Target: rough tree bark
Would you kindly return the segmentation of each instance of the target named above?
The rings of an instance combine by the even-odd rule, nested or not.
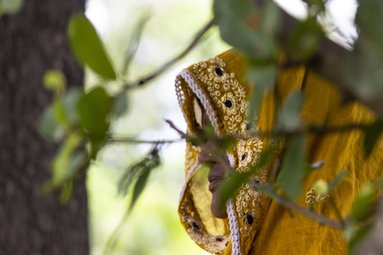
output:
[[[57,146],[43,139],[36,130],[37,121],[44,108],[51,100],[52,95],[42,87],[42,76],[46,70],[54,68],[62,71],[67,78],[69,86],[81,86],[83,79],[83,71],[69,53],[66,37],[66,27],[69,17],[76,12],[83,11],[85,0],[43,0],[41,1],[26,1],[22,10],[19,14],[11,16],[1,16],[0,21],[0,254],[11,255],[54,255],[59,254],[84,255],[89,254],[87,216],[87,200],[84,176],[77,181],[73,198],[68,205],[61,205],[57,195],[43,195],[41,191],[42,184],[50,178],[49,166],[50,161],[57,150]]]

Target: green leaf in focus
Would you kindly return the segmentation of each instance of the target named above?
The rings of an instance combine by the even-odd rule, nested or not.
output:
[[[293,137],[289,142],[287,146],[287,150],[284,154],[280,172],[276,182],[277,186],[281,187],[288,198],[295,199],[300,195],[301,191],[302,182],[305,174],[305,137],[300,134]]]
[[[77,104],[79,116],[80,123],[83,128],[92,140],[103,140],[109,128],[109,115],[111,111],[112,107],[112,100],[103,87],[98,87],[94,88],[87,93],[81,96]]]
[[[23,7],[24,1],[22,0],[0,0],[0,17],[3,13],[8,14],[15,14],[21,11],[22,7]]]
[[[350,215],[351,219],[352,219],[356,222],[362,221],[365,218],[371,213],[374,207],[375,203],[376,187],[372,184],[371,183],[363,186],[355,200],[353,202]]]
[[[80,63],[87,65],[91,69],[96,73],[105,79],[112,80],[116,79],[116,74],[109,59],[105,50],[103,44],[91,22],[82,14],[78,14],[71,17],[67,31],[70,44],[73,53]]]
[[[364,137],[364,141],[363,146],[366,157],[368,158],[371,154],[375,146],[383,132],[383,121],[381,120],[377,120],[365,130]]]
[[[303,96],[302,91],[298,90],[291,93],[284,103],[283,108],[279,111],[278,120],[278,128],[282,130],[290,131],[298,128],[301,124],[300,111],[303,101]]]
[[[124,91],[123,91],[114,96],[113,99],[113,110],[114,114],[118,117],[121,116],[127,111],[128,105],[127,93]]]
[[[45,109],[38,123],[38,129],[41,134],[45,137],[49,139],[54,141],[58,141],[62,139],[65,133],[65,128],[56,121],[55,113],[54,110],[53,106],[49,106],[49,107]]]
[[[251,127],[255,124],[254,121],[258,111],[260,111],[260,108],[263,98],[266,94],[275,85],[276,79],[277,71],[275,66],[267,66],[263,67],[255,66],[248,70],[248,79],[253,88],[251,92],[250,99],[249,114],[248,119],[248,123],[250,123]]]
[[[54,91],[57,96],[61,95],[65,88],[66,82],[66,80],[64,75],[62,72],[55,70],[50,70],[46,72],[43,77],[43,83],[46,89]]]

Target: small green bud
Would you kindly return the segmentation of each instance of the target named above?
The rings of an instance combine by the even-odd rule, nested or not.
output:
[[[43,79],[43,83],[46,89],[54,91],[57,95],[61,94],[61,92],[65,89],[66,81],[64,74],[62,72],[54,70],[48,70],[44,75]]]
[[[318,194],[326,196],[327,195],[329,190],[328,189],[328,183],[322,179],[320,179],[316,181],[313,187],[314,189]]]

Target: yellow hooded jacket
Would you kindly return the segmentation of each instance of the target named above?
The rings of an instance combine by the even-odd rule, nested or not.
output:
[[[324,226],[301,214],[284,208],[276,202],[272,201],[249,184],[244,185],[237,194],[227,205],[228,220],[224,220],[213,217],[210,210],[211,199],[207,179],[196,174],[199,165],[197,156],[201,149],[188,142],[186,146],[185,184],[181,193],[179,208],[180,219],[188,234],[201,247],[212,254],[231,254],[235,255],[260,254],[303,254],[307,255],[322,254],[347,254],[346,240],[341,231]],[[194,64],[182,71],[176,78],[176,93],[190,133],[197,132],[197,122],[193,107],[193,100],[197,97],[204,107],[217,135],[240,134],[242,138],[236,141],[232,150],[227,153],[232,168],[238,171],[245,171],[255,164],[261,151],[270,143],[277,143],[281,145],[275,153],[277,158],[284,142],[261,137],[251,137],[246,139],[247,125],[247,114],[250,88],[245,79],[245,66],[244,59],[232,49],[212,59]],[[366,161],[362,150],[363,134],[359,129],[347,132],[332,133],[324,135],[310,135],[307,141],[307,162],[312,163],[323,160],[324,167],[309,174],[304,181],[303,192],[297,203],[304,207],[315,206],[315,211],[329,218],[336,219],[336,214],[326,198],[317,194],[313,188],[314,183],[320,179],[330,182],[344,169],[347,174],[346,178],[330,195],[337,205],[342,216],[346,216],[350,211],[352,202],[363,184],[375,180],[380,176],[383,163],[383,138],[379,142],[371,156]],[[297,90],[303,90],[305,100],[301,112],[301,117],[305,124],[313,124],[334,127],[355,123],[370,123],[374,117],[365,107],[357,103],[342,104],[338,91],[327,81],[302,67],[285,69],[280,72],[275,90],[264,97],[261,108],[256,121],[258,130],[262,132],[272,131],[275,121],[275,110],[277,103],[282,103],[291,92]],[[253,177],[255,182],[266,183],[273,167],[269,166]]]

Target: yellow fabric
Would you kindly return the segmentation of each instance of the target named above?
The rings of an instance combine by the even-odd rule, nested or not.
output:
[[[345,217],[350,211],[352,202],[358,193],[362,185],[375,180],[381,175],[383,160],[383,140],[381,139],[370,158],[365,160],[362,149],[363,138],[362,131],[355,131],[312,136],[307,144],[308,158],[309,162],[316,162],[322,159],[325,163],[323,168],[312,173],[305,180],[303,190],[307,193],[318,179],[323,179],[330,183],[343,169],[347,174],[345,179],[331,194],[341,213]],[[322,226],[313,220],[296,212],[288,210],[274,202],[272,202],[264,220],[262,228],[255,240],[251,254],[306,254],[310,255],[323,254],[347,254],[347,248],[344,236],[340,231],[326,226]],[[322,124],[328,127],[334,127],[346,125],[352,123],[370,123],[374,116],[363,106],[357,103],[350,103],[342,106],[339,93],[327,82],[311,72],[307,79],[305,87],[305,102],[301,115],[306,123]],[[336,219],[334,211],[325,199],[315,207],[315,211],[332,219]],[[304,202],[304,195],[299,202],[302,206],[308,206]]]
[[[268,255],[281,254],[347,254],[345,239],[340,231],[324,226],[298,213],[288,210],[255,191],[250,186],[244,186],[228,207],[229,217],[227,221],[214,218],[210,211],[211,196],[207,188],[206,172],[199,175],[197,158],[200,148],[187,143],[185,170],[186,183],[181,196],[179,211],[182,224],[193,240],[203,248],[212,253],[221,254],[264,254]],[[190,66],[177,77],[176,88],[178,98],[188,125],[188,132],[192,133],[198,130],[193,111],[193,99],[197,97],[201,100],[218,134],[246,134],[246,126],[249,91],[249,87],[244,78],[245,64],[240,55],[231,50],[212,59]],[[323,168],[312,172],[305,180],[299,202],[301,206],[308,207],[306,199],[314,184],[319,178],[330,182],[344,169],[347,173],[345,180],[331,194],[343,217],[348,214],[353,200],[358,193],[363,184],[376,179],[380,176],[383,163],[383,137],[379,142],[370,158],[366,161],[361,150],[363,140],[362,131],[354,131],[321,135],[310,135],[307,140],[307,161],[311,163],[323,160],[325,164]],[[300,115],[306,125],[315,124],[330,127],[342,126],[351,123],[370,123],[374,117],[365,107],[356,103],[342,104],[340,96],[336,89],[324,79],[301,67],[282,70],[278,78],[276,89],[264,97],[256,122],[260,131],[269,131],[273,129],[277,104],[283,102],[293,90],[302,90],[305,95],[305,101]],[[255,163],[260,152],[270,140],[264,138],[239,139],[229,153],[236,171],[244,171]],[[315,203],[315,211],[335,220],[335,214],[327,199]],[[272,170],[270,166],[258,175],[253,179],[265,183]],[[226,100],[230,100],[230,108],[225,107]],[[242,161],[241,157],[245,154],[251,156]],[[217,66],[221,69],[223,75],[216,71]],[[240,238],[234,238],[237,230]],[[249,225],[248,219],[250,215],[252,220]]]

